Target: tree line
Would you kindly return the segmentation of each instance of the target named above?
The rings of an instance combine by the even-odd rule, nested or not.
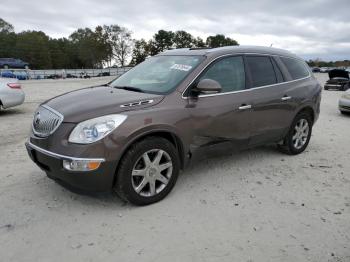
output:
[[[311,59],[307,61],[307,62],[310,67],[350,67],[350,60],[334,61],[322,61],[322,60],[318,58],[313,60]]]
[[[169,49],[176,48],[214,47],[238,45],[237,41],[221,34],[210,36],[205,40],[199,37],[195,37],[183,30],[173,31],[160,30],[149,40],[141,39],[137,40],[132,38],[132,32],[126,28],[118,25],[108,25],[98,26],[94,29],[88,28],[81,28],[76,30],[67,38],[65,37],[56,39],[50,37],[41,31],[24,31],[19,33],[15,33],[13,25],[0,18],[0,58],[19,58],[29,63],[32,69],[93,68],[98,68],[116,66],[133,66],[145,60],[148,56],[152,56]]]

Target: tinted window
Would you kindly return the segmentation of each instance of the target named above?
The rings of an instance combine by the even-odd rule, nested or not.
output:
[[[309,75],[309,72],[306,67],[304,62],[300,60],[289,58],[284,57],[280,57],[280,58],[285,65],[288,70],[290,74],[293,79],[298,79],[306,77]]]
[[[245,75],[243,58],[240,56],[236,56],[234,57],[230,57],[222,59],[216,62],[212,65],[209,68],[199,79],[211,79],[216,81],[220,83],[222,87],[222,92],[228,92],[241,90],[245,89]]]
[[[271,59],[271,60],[273,64],[274,69],[276,74],[277,82],[279,82],[279,83],[284,81],[284,78],[282,73],[279,67],[274,59]]]
[[[262,86],[269,85],[277,83],[276,77],[273,66],[269,57],[265,56],[247,56],[247,62],[250,69],[251,75],[252,77],[253,87],[257,87]]]

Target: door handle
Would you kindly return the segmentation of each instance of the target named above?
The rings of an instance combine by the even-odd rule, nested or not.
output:
[[[280,99],[283,101],[286,101],[291,99],[293,97],[289,96],[284,96]]]
[[[253,107],[250,105],[242,105],[237,109],[242,110],[250,109]]]

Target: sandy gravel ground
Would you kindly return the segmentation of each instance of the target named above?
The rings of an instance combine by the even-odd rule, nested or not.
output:
[[[350,117],[340,115],[337,109],[337,102],[342,92],[324,91],[320,118],[315,126],[311,142],[306,152],[297,156],[287,156],[280,153],[273,147],[264,147],[205,161],[190,168],[181,174],[172,193],[160,203],[144,207],[137,207],[125,204],[115,196],[107,195],[96,197],[78,195],[68,191],[46,177],[44,173],[30,161],[25,151],[24,145],[30,126],[33,112],[39,103],[57,94],[109,80],[101,78],[97,80],[28,81],[22,84],[27,95],[25,105],[0,113],[0,162],[2,166],[0,172],[0,261],[205,261],[316,261],[350,261]],[[318,74],[318,78],[321,83],[325,81],[326,75]]]

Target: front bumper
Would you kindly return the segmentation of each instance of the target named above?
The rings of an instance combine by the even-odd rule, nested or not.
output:
[[[105,161],[105,159],[99,158],[93,159],[79,158],[62,155],[43,149],[35,145],[30,142],[26,142],[25,146],[30,157],[43,171],[45,171],[48,177],[55,180],[64,186],[68,187],[70,189],[86,192],[104,192],[111,191],[113,184],[114,176],[116,168],[116,163],[111,161]],[[63,160],[94,160],[102,162],[98,169],[91,171],[69,171],[63,168]]]

